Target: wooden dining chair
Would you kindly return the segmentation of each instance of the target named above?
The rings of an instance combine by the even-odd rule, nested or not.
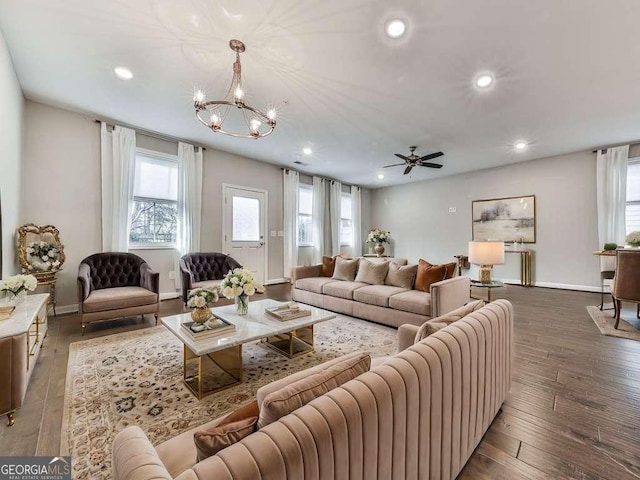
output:
[[[614,300],[615,312],[614,316],[616,320],[613,328],[617,329],[620,321],[621,307],[621,302],[632,302],[637,304],[637,315],[640,319],[640,249],[621,249],[617,250],[616,265],[616,270],[611,287],[611,293]]]

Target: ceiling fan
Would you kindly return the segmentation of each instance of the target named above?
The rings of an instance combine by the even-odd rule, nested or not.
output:
[[[403,175],[410,173],[413,167],[418,166],[433,168],[442,168],[443,165],[429,162],[427,161],[443,156],[445,153],[438,152],[427,155],[421,157],[414,154],[417,147],[415,146],[411,146],[409,147],[411,154],[408,156],[396,153],[395,156],[404,160],[404,163],[389,165],[382,168],[396,167],[394,166],[407,165]]]

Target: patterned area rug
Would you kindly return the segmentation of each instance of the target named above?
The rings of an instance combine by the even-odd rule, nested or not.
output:
[[[640,340],[640,322],[635,315],[635,308],[633,312],[623,309],[618,329],[614,329],[615,320],[612,316],[613,312],[612,310],[601,311],[598,306],[588,306],[586,308],[592,319],[602,334],[611,336],[636,340]],[[612,305],[605,304],[605,308]]]
[[[294,359],[289,359],[257,343],[243,345],[243,357],[245,376],[242,384],[211,395],[199,402],[185,387],[182,380],[183,344],[162,326],[73,343],[70,347],[66,382],[61,444],[61,453],[73,456],[73,479],[111,478],[111,445],[116,433],[130,425],[138,425],[145,431],[152,443],[156,445],[184,431],[212,420],[254,399],[258,388],[272,381],[336,357],[355,351],[369,351],[373,357],[393,355],[397,350],[396,329],[341,315],[315,326],[315,351]]]

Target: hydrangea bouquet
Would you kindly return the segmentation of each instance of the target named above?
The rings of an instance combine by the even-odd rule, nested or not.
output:
[[[27,245],[26,252],[30,256],[31,261],[28,267],[29,270],[44,271],[57,270],[60,266],[59,255],[59,251],[56,245],[54,244],[43,241],[31,242]]]
[[[381,244],[390,242],[390,232],[378,229],[375,229],[370,231],[367,237],[367,243],[377,243]]]
[[[0,293],[8,296],[10,302],[18,302],[24,299],[27,291],[33,291],[37,286],[37,279],[32,275],[27,275],[19,274],[0,281]]]
[[[225,276],[220,285],[221,291],[224,296],[229,299],[235,299],[236,306],[239,314],[244,316],[248,311],[248,297],[256,293],[264,293],[264,287],[256,282],[251,271],[246,269],[236,268]]]
[[[626,243],[632,246],[636,247],[640,247],[640,231],[633,231],[626,236]]]

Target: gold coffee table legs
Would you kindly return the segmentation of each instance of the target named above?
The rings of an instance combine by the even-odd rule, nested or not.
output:
[[[267,346],[289,358],[293,358],[310,352],[314,350],[314,332],[313,325],[307,327],[303,327],[293,331],[265,338],[261,341]]]
[[[210,394],[236,385],[242,382],[242,345],[235,346],[223,350],[200,356],[196,355],[185,345],[184,350],[183,377],[186,386],[199,400]]]

